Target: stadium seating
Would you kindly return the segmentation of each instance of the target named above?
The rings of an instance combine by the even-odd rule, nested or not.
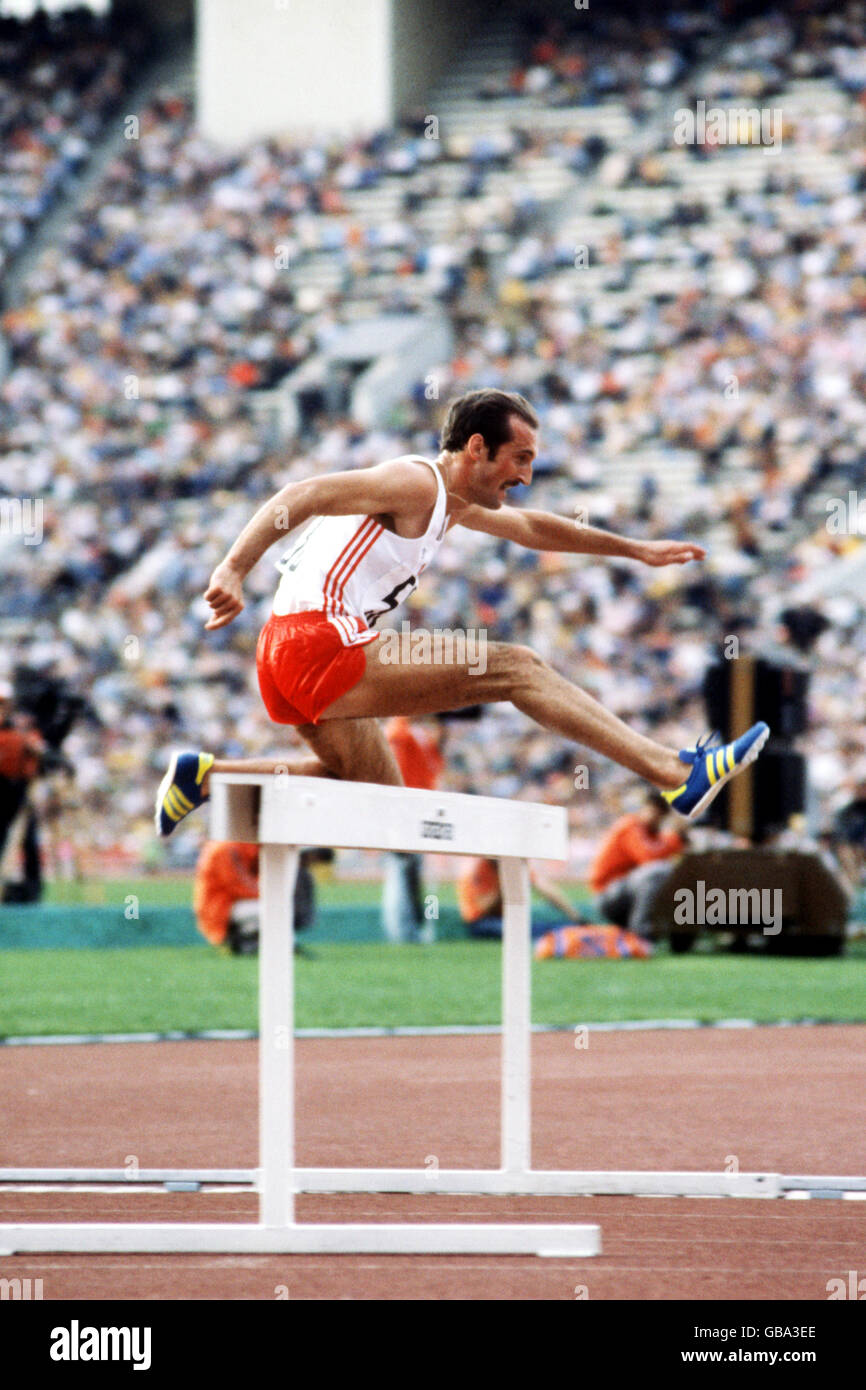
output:
[[[151,799],[167,745],[191,741],[232,754],[284,747],[257,701],[252,654],[275,578],[266,562],[250,577],[248,610],[228,632],[206,637],[200,596],[212,568],[258,501],[287,479],[414,450],[434,454],[440,407],[453,392],[492,383],[527,393],[543,419],[533,503],[645,536],[681,535],[709,544],[708,565],[670,573],[513,553],[506,545],[455,532],[408,612],[429,626],[471,626],[529,644],[640,728],[680,746],[702,729],[701,680],[716,643],[732,632],[758,647],[784,639],[779,614],[797,588],[859,542],[827,533],[825,500],[862,484],[866,439],[863,308],[866,301],[866,119],[863,41],[850,6],[823,17],[802,10],[731,27],[683,8],[679,30],[610,34],[600,13],[588,41],[595,81],[575,70],[569,40],[501,25],[480,37],[428,103],[398,128],[351,141],[263,142],[237,155],[212,148],[198,135],[185,97],[160,91],[142,118],[142,133],[74,212],[61,244],[47,251],[2,322],[12,367],[0,387],[0,433],[6,494],[46,499],[38,566],[15,538],[1,537],[3,648],[82,685],[102,721],[76,727],[64,748],[79,768],[71,825],[101,853],[148,854]],[[347,408],[311,414],[301,437],[285,440],[263,428],[256,402],[280,389],[339,326],[382,312],[417,313],[434,302],[450,317],[456,350],[378,428],[362,429]],[[497,708],[466,738],[450,738],[448,785],[456,790],[558,799],[569,805],[579,858],[634,787],[627,774]],[[866,776],[866,734],[849,723],[866,694],[862,602],[843,594],[823,600],[833,623],[815,644],[814,727],[806,736],[813,784],[825,822]],[[722,105],[763,103],[784,112],[780,153],[749,145],[676,145],[673,112],[704,96]],[[110,47],[95,80],[94,119],[117,94],[123,65]],[[37,160],[36,202],[53,188],[54,137]],[[167,851],[188,861],[204,828],[191,820]],[[589,766],[590,797],[574,789],[575,764]]]

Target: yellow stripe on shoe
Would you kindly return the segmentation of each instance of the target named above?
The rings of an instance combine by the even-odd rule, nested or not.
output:
[[[179,791],[174,784],[168,791],[163,799],[163,805],[166,811],[175,822],[181,819],[194,808]]]
[[[204,777],[215,761],[214,756],[208,753],[200,753],[199,756],[197,773],[195,778],[196,784],[200,786]]]
[[[663,793],[670,806],[686,819],[693,820],[703,813],[729,779],[743,767],[753,762],[769,737],[769,728],[760,721],[731,743],[707,752],[699,740],[697,748],[684,750],[680,755],[681,761],[693,763],[692,771],[686,784],[675,791]]]
[[[684,783],[676,789],[662,791],[662,795],[666,801],[670,804],[686,790],[687,783]]]
[[[176,825],[198,806],[208,799],[203,789],[203,782],[216,761],[213,754],[192,751],[186,752],[177,751],[173,755],[167,771],[158,788],[154,818],[157,834],[163,837],[171,834]]]

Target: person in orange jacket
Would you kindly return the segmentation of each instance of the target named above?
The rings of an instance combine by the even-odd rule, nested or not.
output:
[[[498,865],[496,859],[478,858],[472,860],[459,876],[456,884],[458,907],[461,917],[466,924],[470,935],[479,938],[502,938],[502,893]],[[579,915],[568,899],[553,882],[530,869],[530,884],[535,891],[558,909],[568,924],[577,921]],[[550,921],[532,925],[532,936],[536,937],[551,930]]]
[[[588,881],[597,898],[598,909],[604,918],[643,937],[652,935],[652,905],[658,889],[670,871],[669,859],[683,852],[688,841],[684,831],[665,830],[662,826],[671,809],[658,792],[649,791],[639,811],[619,818],[605,837],[590,867]]]
[[[4,679],[0,683],[0,901],[37,901],[41,895],[42,879],[35,814],[30,801],[30,787],[44,769],[49,752],[41,735],[28,716],[15,709],[13,685]],[[12,865],[18,858],[19,849],[23,849],[24,872],[22,877]],[[7,865],[11,871],[6,882]]]
[[[254,924],[258,930],[258,901],[259,893],[258,870],[259,854],[257,844],[209,841],[203,846],[197,863],[194,882],[193,907],[199,931],[212,946],[228,945],[238,953],[244,925]]]
[[[244,843],[208,841],[203,847],[197,863],[194,883],[193,906],[198,929],[212,946],[227,946],[235,954],[254,954],[258,948],[259,916],[259,846]],[[314,886],[304,853],[299,864],[294,899],[294,923],[296,932],[311,924],[314,913]]]

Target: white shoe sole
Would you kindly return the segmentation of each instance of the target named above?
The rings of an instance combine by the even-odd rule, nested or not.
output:
[[[769,728],[757,737],[745,756],[733,769],[727,772],[710,787],[703,797],[689,813],[676,812],[685,820],[695,820],[703,813],[727,783],[755,761],[769,737]]]
[[[161,812],[164,799],[175,779],[177,764],[180,754],[177,750],[172,756],[168,769],[158,789],[155,804],[154,823],[157,834],[160,838],[167,838],[172,831],[164,831],[161,824]]]

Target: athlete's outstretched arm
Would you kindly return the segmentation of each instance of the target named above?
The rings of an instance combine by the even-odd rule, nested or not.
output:
[[[288,484],[259,508],[213,573],[204,596],[214,612],[204,628],[211,630],[225,626],[243,610],[242,586],[244,578],[272,544],[316,516],[388,514],[394,518],[416,514],[435,503],[438,488],[430,467],[410,460],[398,459],[373,467],[311,478]]]
[[[655,566],[684,563],[705,557],[705,549],[692,543],[666,540],[652,541],[632,539],[547,512],[503,506],[495,510],[472,505],[460,515],[459,524],[532,549],[633,559]]]

